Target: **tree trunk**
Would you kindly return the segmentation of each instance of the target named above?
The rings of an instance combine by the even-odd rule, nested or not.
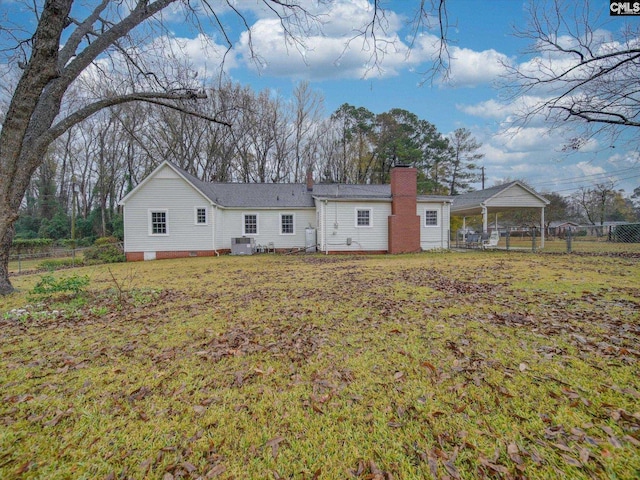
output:
[[[9,280],[9,255],[14,233],[13,223],[7,228],[9,224],[9,211],[0,207],[0,230],[1,234],[0,241],[0,295],[6,295],[12,293],[14,289]]]

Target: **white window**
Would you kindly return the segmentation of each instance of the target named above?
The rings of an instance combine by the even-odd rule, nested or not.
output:
[[[372,227],[372,209],[368,208],[356,208],[355,223],[355,227]]]
[[[294,214],[280,214],[280,233],[283,235],[291,235],[295,234],[294,219]]]
[[[243,214],[243,235],[258,235],[258,214]]]
[[[425,210],[425,226],[438,226],[438,211],[436,210]]]
[[[149,235],[168,235],[167,214],[167,210],[149,210]]]
[[[196,207],[195,210],[195,221],[196,225],[206,225],[208,224],[207,213],[207,208],[205,207]]]

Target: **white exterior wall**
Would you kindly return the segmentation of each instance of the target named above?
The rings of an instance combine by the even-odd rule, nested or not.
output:
[[[518,185],[514,185],[499,193],[495,198],[488,199],[485,203],[487,207],[509,207],[518,208],[535,207],[540,208],[546,206],[546,204]]]
[[[325,208],[325,202],[320,200],[315,200],[316,208],[316,214],[317,236],[318,251],[323,252],[326,250],[325,245],[325,214],[324,216]]]
[[[322,229],[318,229],[319,244],[326,240],[326,244],[321,245],[322,251],[388,251],[388,218],[391,213],[391,202],[378,202],[374,201],[364,202],[355,202],[333,201],[329,200],[325,205],[324,200],[321,207],[322,227],[326,229],[322,238]],[[368,227],[356,227],[356,209],[371,209],[372,226]],[[351,238],[351,245],[347,244],[347,238]]]
[[[417,202],[417,215],[420,216],[420,242],[422,250],[439,249],[445,249],[449,248],[450,214],[450,204],[439,202]],[[438,226],[426,226],[425,211],[434,210],[438,212]]]
[[[223,233],[220,239],[216,235],[216,249],[231,249],[231,238],[243,237],[244,214],[256,214],[258,222],[258,234],[245,236],[254,238],[256,245],[267,245],[272,241],[276,249],[297,248],[305,248],[305,229],[310,225],[316,229],[316,212],[314,208],[300,209],[232,209],[218,209],[222,215]],[[280,214],[294,214],[294,234],[280,234]]]
[[[152,180],[141,186],[134,196],[127,201],[124,208],[125,240],[125,252],[189,251],[213,249],[213,209],[209,201],[168,167],[165,167],[156,174]],[[150,211],[167,211],[167,235],[150,235],[150,213]],[[205,207],[207,211],[207,225],[196,225],[196,207]]]
[[[214,231],[214,246],[216,250],[230,248],[230,246],[226,247],[224,245],[224,240],[225,236],[224,232],[225,228],[225,211],[219,207],[213,206],[214,216],[214,225],[213,223]],[[228,243],[230,244],[230,240]]]

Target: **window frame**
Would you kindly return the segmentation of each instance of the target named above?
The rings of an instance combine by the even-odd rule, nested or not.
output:
[[[205,226],[209,224],[209,217],[208,208],[203,206],[197,206],[195,207],[194,208],[194,224],[197,226]],[[200,222],[199,219],[199,210],[203,210],[204,212],[204,222]]]
[[[157,208],[155,209],[148,209],[148,232],[149,236],[169,236],[169,220],[168,209]],[[154,215],[159,213],[164,214],[164,233],[158,233],[154,232],[154,223],[153,219]]]
[[[424,226],[427,227],[438,227],[439,225],[439,218],[440,216],[437,209],[425,208],[424,222]],[[428,223],[429,216],[427,214],[429,213],[435,213],[435,223]]]
[[[243,213],[242,216],[242,235],[245,236],[255,236],[259,234],[259,227],[258,229],[259,221],[259,217],[258,213]],[[249,217],[250,216],[255,217],[255,233],[249,233],[246,231],[247,223],[247,217]]]
[[[355,220],[354,224],[355,228],[373,228],[373,208],[369,207],[355,207]],[[368,224],[366,225],[359,224],[359,212],[364,211],[368,212]]]
[[[295,235],[295,214],[293,213],[288,213],[284,212],[279,214],[279,220],[280,227],[279,232],[280,230],[280,235]],[[291,217],[291,232],[284,232],[283,226],[283,218],[285,217]]]

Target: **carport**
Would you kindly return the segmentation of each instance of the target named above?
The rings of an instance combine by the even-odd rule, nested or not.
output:
[[[550,202],[539,194],[520,182],[514,181],[509,183],[456,196],[453,201],[451,208],[451,216],[463,216],[463,229],[466,229],[466,216],[483,215],[483,233],[488,233],[488,214],[517,209],[540,209],[540,217],[541,247],[543,249],[545,240],[544,234],[545,226],[544,212],[546,207]],[[497,214],[496,216],[496,227],[497,225]]]

